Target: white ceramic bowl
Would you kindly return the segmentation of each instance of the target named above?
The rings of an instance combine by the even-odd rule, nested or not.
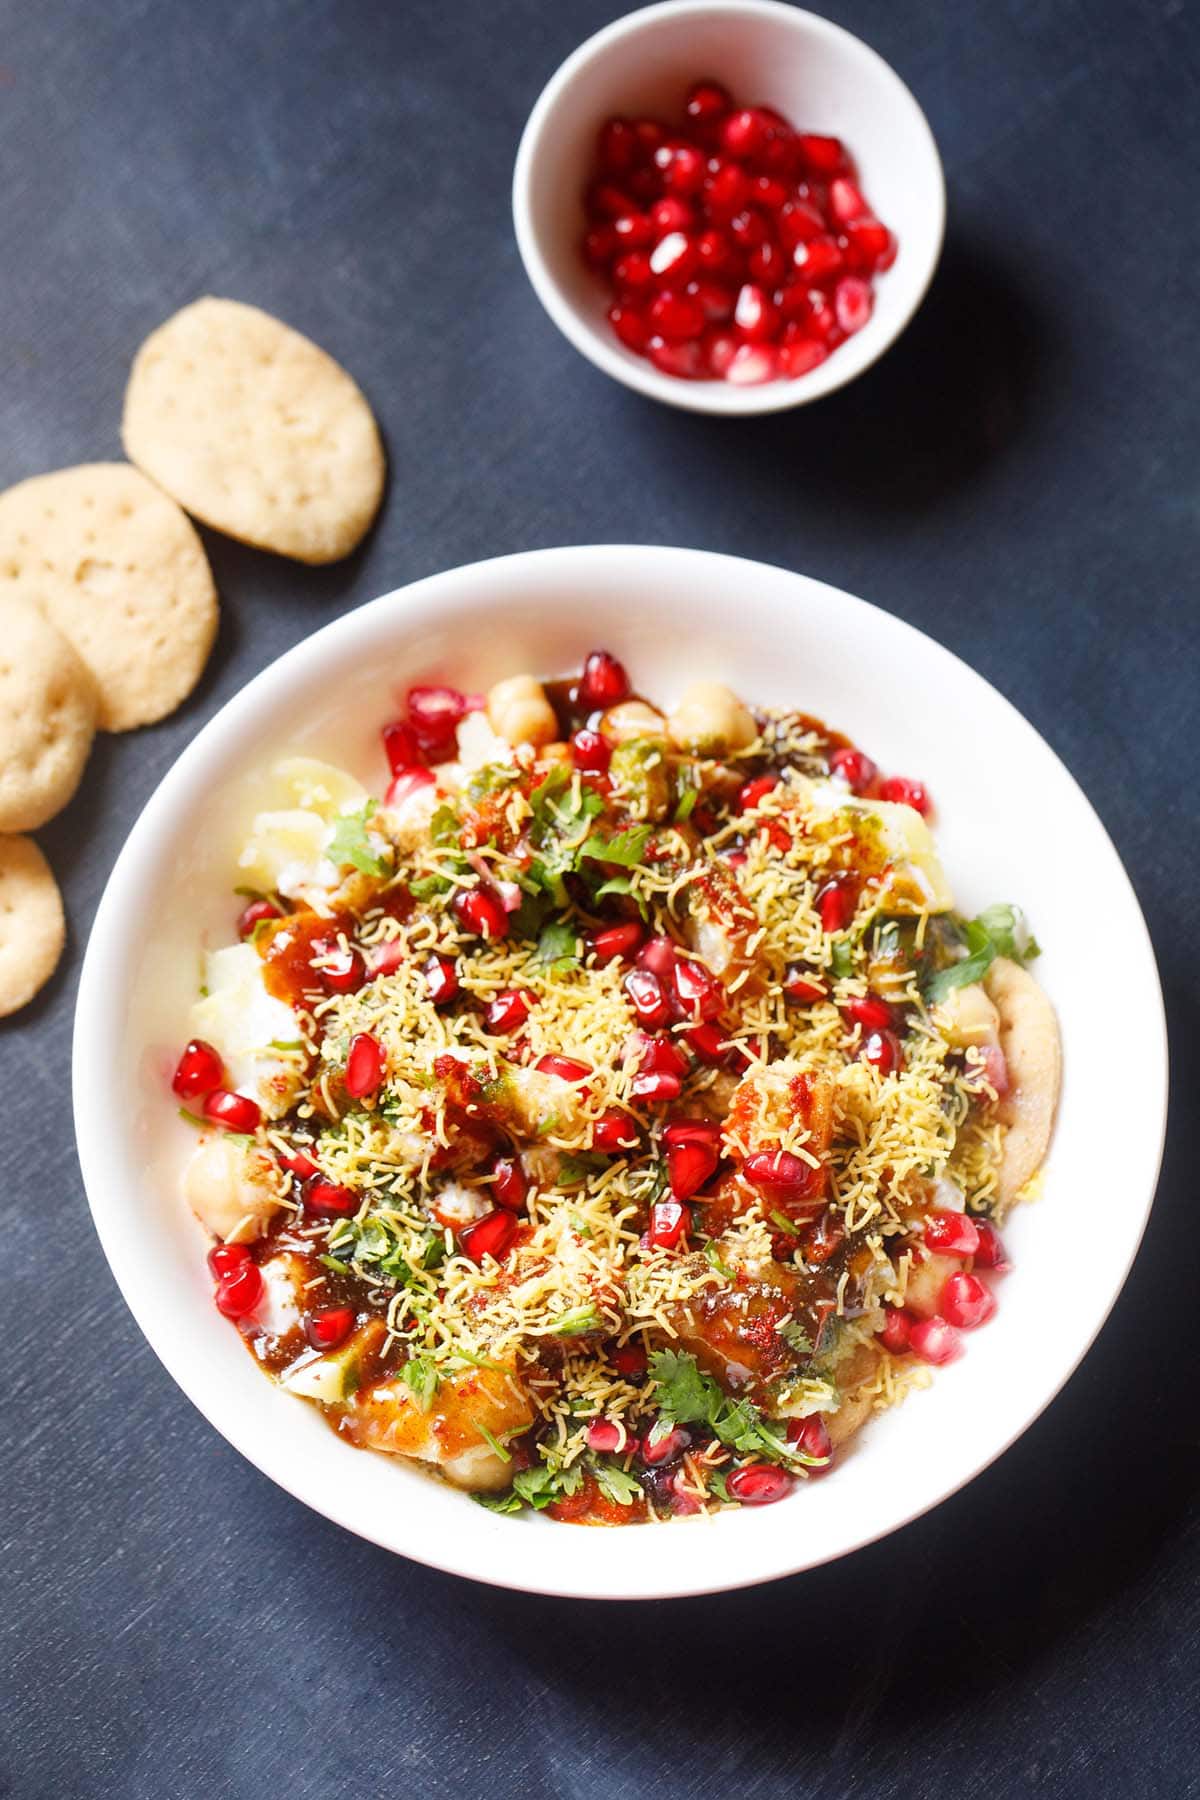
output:
[[[940,254],[945,224],[945,190],[940,160],[930,128],[913,95],[886,62],[860,40],[825,19],[775,0],[669,0],[621,18],[585,42],[561,65],[536,102],[521,140],[514,173],[513,202],[517,241],[527,273],[546,311],[575,347],[604,372],[646,395],[682,408],[716,414],[760,414],[801,405],[834,391],[868,368],[899,336],[926,292]],[[721,80],[741,103],[772,105],[802,130],[842,137],[858,163],[866,198],[899,239],[896,263],[877,282],[872,320],[813,371],[797,379],[743,387],[723,381],[689,381],[665,375],[618,341],[605,316],[610,297],[604,284],[582,264],[579,247],[585,224],[581,197],[590,172],[597,128],[610,115],[679,117],[686,89],[704,75]]]
[[[995,1458],[1051,1400],[1086,1350],[1117,1296],[1140,1238],[1156,1181],[1166,1105],[1165,1035],[1155,964],[1135,896],[1102,826],[1063,765],[1005,699],[949,652],[898,619],[811,579],[741,559],[678,549],[605,546],[546,550],[476,564],[423,580],[334,621],[262,672],[202,730],[161,783],[127,840],[98,911],[81,978],[74,1050],[74,1101],[81,1164],[96,1225],[113,1271],[142,1330],[175,1379],[220,1432],[275,1482],[359,1535],[424,1562],[497,1584],[582,1597],[663,1597],[740,1586],[820,1564],[893,1530],[951,1493]],[[998,1315],[929,1389],[869,1426],[834,1474],[771,1508],[614,1532],[496,1516],[410,1467],[347,1447],[312,1410],[266,1381],[212,1303],[201,1231],[177,1194],[178,1172],[194,1136],[179,1120],[167,1085],[197,983],[199,940],[229,941],[232,834],[248,803],[248,778],[278,753],[298,747],[347,765],[377,789],[384,775],[376,731],[408,684],[433,678],[476,690],[513,671],[568,672],[597,644],[626,660],[642,690],[669,702],[691,678],[715,674],[757,701],[798,704],[844,729],[887,768],[927,780],[936,799],[940,846],[961,907],[1011,899],[1024,903],[1045,952],[1038,970],[1060,1012],[1066,1056],[1062,1107],[1041,1203],[1018,1210],[1005,1234],[1017,1266],[1002,1282]],[[1112,1107],[1112,996],[1097,971],[1110,965],[1114,943],[1121,950],[1121,1107]]]

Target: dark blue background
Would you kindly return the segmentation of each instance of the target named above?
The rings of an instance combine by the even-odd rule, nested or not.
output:
[[[182,302],[211,291],[275,310],[343,359],[372,397],[389,441],[393,479],[380,529],[350,563],[317,572],[208,540],[225,604],[219,646],[198,694],[171,722],[100,745],[80,797],[42,836],[65,887],[73,942],[43,1000],[2,1028],[4,1436],[0,1658],[7,1667],[0,1788],[17,1796],[492,1796],[807,1796],[1183,1795],[1197,1790],[1196,1180],[1197,479],[1196,138],[1200,36],[1182,1],[846,0],[837,15],[895,63],[927,110],[947,164],[951,214],[944,264],[920,317],[878,369],[823,404],[755,424],[711,421],[652,407],[591,370],[548,324],[523,278],[510,231],[507,184],[522,120],[551,69],[616,9],[584,0],[433,3],[255,0],[0,0],[0,482],[119,452],[118,419],[128,363],[141,338]],[[896,1537],[819,1573],[717,1600],[606,1608],[483,1590],[387,1556],[310,1514],[238,1459],[175,1389],[129,1319],[92,1235],[70,1137],[67,1049],[80,950],[116,848],[162,773],[201,723],[256,670],[328,617],[410,578],[497,551],[604,538],[696,544],[779,561],[858,592],[936,634],[1013,697],[1084,783],[1132,872],[1154,933],[1172,1019],[1175,1107],[1160,1198],[1135,1272],[1087,1365],[1023,1441],[966,1491]],[[1098,980],[1112,992],[1111,1090],[1096,1096],[1096,1130],[1122,1107],[1121,944]]]

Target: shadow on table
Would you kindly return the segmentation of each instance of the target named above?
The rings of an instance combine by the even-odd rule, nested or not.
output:
[[[1048,388],[1050,369],[1062,360],[1052,321],[1036,314],[1017,282],[993,251],[952,236],[927,298],[902,337],[878,364],[844,389],[811,406],[748,420],[714,419],[647,404],[645,428],[659,434],[664,456],[695,469],[698,445],[720,458],[722,482],[745,491],[752,514],[788,505],[788,495],[802,491],[808,506],[815,497],[852,518],[855,513],[890,514],[909,520],[977,478],[984,467],[1018,443]]]

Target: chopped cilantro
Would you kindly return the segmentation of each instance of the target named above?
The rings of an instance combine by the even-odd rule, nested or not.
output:
[[[997,956],[1006,956],[1018,961],[1029,961],[1040,953],[1040,946],[1029,936],[1019,909],[1001,902],[987,909],[962,926],[962,937],[967,953],[962,959],[926,977],[923,984],[924,997],[929,1004],[937,1005],[954,989],[981,980]]]
[[[831,970],[835,978],[844,979],[850,977],[854,972],[854,948],[849,942],[841,941],[834,944],[832,948],[830,963]]]
[[[799,1237],[799,1230],[795,1223],[786,1215],[775,1208],[769,1215],[772,1222],[782,1231],[794,1237]]]
[[[449,892],[454,884],[449,878],[438,874],[429,874],[415,878],[408,883],[408,889],[414,898],[424,901],[438,897]]]
[[[714,1378],[700,1370],[694,1356],[687,1352],[655,1351],[649,1358],[649,1370],[657,1386],[656,1397],[660,1407],[659,1426],[668,1429],[674,1424],[698,1424],[706,1426],[723,1443],[742,1454],[751,1454],[777,1461],[801,1459],[748,1399],[731,1401]]]
[[[369,799],[358,812],[339,814],[327,851],[329,858],[338,869],[352,866],[373,877],[381,878],[388,874],[390,867],[390,853],[385,855],[377,851],[372,844],[367,831],[367,822],[376,811],[376,803]]]
[[[779,1334],[789,1346],[799,1355],[810,1355],[815,1348],[811,1337],[797,1320],[791,1318],[778,1328]]]
[[[578,964],[579,935],[576,929],[564,921],[554,920],[545,925],[540,934],[534,957],[535,962],[548,968],[553,972],[559,972]]]
[[[619,1505],[628,1506],[643,1497],[643,1491],[639,1481],[619,1465],[611,1462],[597,1462],[592,1469],[598,1486],[606,1498]]]
[[[401,1371],[402,1378],[417,1402],[422,1413],[429,1410],[441,1381],[434,1365],[429,1359],[417,1357],[408,1359]]]
[[[321,1264],[332,1271],[341,1274],[347,1274],[351,1271],[349,1264],[330,1254],[323,1254],[317,1259]]]
[[[542,1510],[556,1500],[576,1494],[582,1484],[583,1470],[578,1464],[568,1469],[553,1469],[545,1462],[515,1475],[512,1485],[513,1491],[525,1502],[536,1510]]]
[[[704,1247],[704,1255],[712,1267],[724,1278],[731,1281],[734,1279],[733,1273],[721,1258],[716,1240],[709,1240]]]
[[[550,1321],[550,1328],[557,1336],[574,1336],[583,1335],[601,1328],[600,1317],[594,1307],[586,1306],[573,1309],[562,1314]]]
[[[478,1433],[496,1455],[500,1457],[505,1463],[512,1462],[511,1453],[505,1448],[488,1428],[476,1420],[475,1427]]]
[[[433,842],[440,847],[457,844],[459,836],[459,821],[453,808],[447,804],[442,804],[435,811],[430,820],[430,834]]]
[[[511,1490],[501,1494],[477,1492],[472,1493],[471,1497],[476,1503],[490,1511],[504,1515],[516,1514],[522,1511],[524,1504],[520,1495]]]
[[[680,788],[673,817],[675,823],[684,823],[690,817],[699,797],[700,791],[698,787],[688,785]]]
[[[595,833],[587,839],[579,852],[579,857],[627,868],[637,868],[642,862],[653,829],[648,824],[628,828],[606,839]]]

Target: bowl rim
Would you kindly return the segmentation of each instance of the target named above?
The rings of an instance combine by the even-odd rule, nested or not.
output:
[[[1074,1374],[1112,1312],[1142,1241],[1161,1171],[1168,1102],[1168,1042],[1160,982],[1152,942],[1131,881],[1105,827],[1069,770],[1024,715],[965,660],[898,615],[796,571],[725,553],[658,545],[606,544],[549,547],[483,559],[419,578],[339,616],[280,654],[235,692],[182,750],[158,783],[129,832],[102,894],[85,953],[76,1006],[72,1056],[72,1096],[78,1155],[91,1217],[112,1274],[143,1335],[169,1374],[221,1437],[292,1497],[379,1547],[454,1575],[520,1591],[570,1598],[627,1600],[679,1598],[740,1589],[819,1567],[878,1541],[940,1505],[990,1467],[1044,1412]],[[1039,1388],[1014,1425],[981,1459],[928,1498],[906,1499],[898,1514],[859,1532],[835,1550],[807,1556],[799,1539],[781,1564],[748,1573],[714,1577],[702,1558],[697,1579],[672,1577],[651,1588],[624,1589],[509,1574],[502,1568],[485,1568],[420,1541],[399,1546],[382,1529],[371,1530],[308,1493],[301,1463],[253,1434],[244,1421],[220,1419],[200,1395],[195,1357],[180,1346],[164,1343],[148,1321],[147,1287],[154,1271],[133,1254],[107,1196],[113,1106],[103,1091],[110,1074],[114,972],[126,954],[141,893],[138,865],[164,831],[178,823],[176,799],[230,733],[254,718],[256,710],[282,683],[310,681],[332,639],[372,638],[381,619],[402,635],[406,617],[447,583],[485,580],[501,569],[574,560],[618,566],[630,557],[721,566],[731,583],[755,573],[784,576],[832,601],[886,621],[889,629],[920,641],[922,652],[955,667],[960,677],[988,690],[1022,733],[1031,735],[1070,785],[1111,857],[1113,879],[1123,884],[1151,982],[1144,999],[1155,1024],[1152,1090],[1157,1097],[1156,1115],[1140,1132],[1144,1189],[1136,1218],[1126,1215],[1127,1247],[1116,1278],[1046,1391]]]
[[[812,403],[841,389],[875,364],[900,338],[925,298],[941,257],[946,227],[946,190],[944,170],[931,126],[915,95],[888,61],[862,39],[834,21],[781,0],[660,0],[611,21],[574,49],[552,74],[532,107],[520,139],[512,179],[512,206],[516,241],[525,271],[540,303],[563,335],[592,365],[635,392],[677,408],[716,417],[764,416]],[[859,60],[893,91],[899,104],[909,110],[917,137],[928,159],[932,226],[924,263],[905,308],[895,317],[888,334],[872,333],[871,322],[815,370],[802,377],[744,386],[714,380],[690,381],[665,375],[644,359],[634,357],[581,318],[563,292],[544,255],[531,204],[533,170],[544,131],[568,87],[587,65],[618,43],[676,17],[716,14],[765,19],[797,32],[822,37]]]

